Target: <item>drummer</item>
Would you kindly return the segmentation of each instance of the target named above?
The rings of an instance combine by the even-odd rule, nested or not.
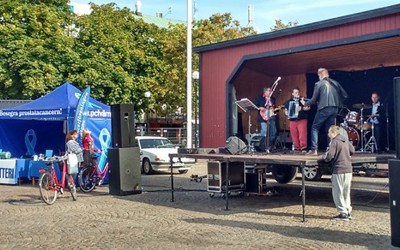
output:
[[[383,118],[381,114],[383,114],[382,106],[379,100],[380,98],[379,94],[375,91],[371,93],[371,95],[372,107],[370,115],[367,121],[374,124],[374,134],[376,142],[376,146],[377,152],[381,152],[381,134]]]

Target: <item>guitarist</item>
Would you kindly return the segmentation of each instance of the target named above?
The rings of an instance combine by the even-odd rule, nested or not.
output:
[[[258,96],[254,104],[261,109],[257,116],[257,119],[261,126],[260,133],[261,136],[265,136],[266,138],[265,142],[267,143],[266,150],[269,151],[274,144],[276,137],[276,122],[274,110],[276,102],[275,103],[275,98],[271,96],[272,91],[270,87],[265,87],[262,94]]]

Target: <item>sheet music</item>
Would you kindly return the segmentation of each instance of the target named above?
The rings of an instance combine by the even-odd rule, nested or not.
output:
[[[247,98],[242,98],[241,100],[235,101],[236,105],[240,107],[244,112],[246,112],[254,110],[259,110],[259,108],[252,102]]]

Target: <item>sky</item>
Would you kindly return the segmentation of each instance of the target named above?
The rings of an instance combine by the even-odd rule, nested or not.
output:
[[[307,24],[342,16],[388,6],[400,3],[399,0],[321,0],[317,1],[313,0],[192,0],[192,4],[196,9],[194,16],[195,19],[205,19],[216,13],[231,13],[233,18],[240,21],[241,26],[246,26],[249,24],[248,19],[248,6],[252,5],[254,10],[253,14],[254,18],[253,26],[258,33],[269,32],[274,25],[276,19],[280,19],[285,23],[297,21],[299,25]],[[187,0],[141,0],[142,4],[142,11],[143,15],[155,16],[156,13],[163,13],[164,18],[180,20],[186,22],[187,20]],[[115,2],[119,8],[127,7],[134,12],[136,0],[70,0],[71,5],[73,5],[75,13],[80,14],[87,14],[90,12],[89,1],[98,5]]]

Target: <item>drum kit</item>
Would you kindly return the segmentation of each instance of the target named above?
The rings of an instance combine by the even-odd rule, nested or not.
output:
[[[360,110],[359,112],[346,109],[347,113],[342,111],[337,115],[344,116],[343,121],[340,125],[347,133],[349,140],[352,142],[353,146],[361,152],[372,152],[376,151],[376,142],[374,134],[374,124],[369,122],[371,115],[364,120],[364,110],[373,108],[372,106],[364,103],[354,104],[353,103],[352,108]]]

